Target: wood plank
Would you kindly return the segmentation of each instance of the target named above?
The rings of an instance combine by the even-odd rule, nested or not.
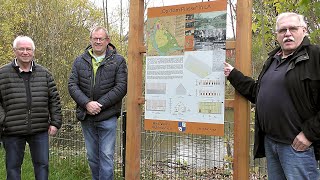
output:
[[[145,47],[147,46],[140,46],[139,48],[139,52],[142,53],[146,53],[147,48]]]
[[[138,104],[141,105],[145,104],[145,97],[139,97],[138,100]]]
[[[226,43],[226,48],[227,50],[231,50],[236,48],[236,41],[227,40]]]
[[[234,108],[234,99],[225,99],[225,107],[230,108]]]
[[[234,165],[233,167],[234,171],[234,175],[233,179],[238,180],[249,179],[249,153],[250,151],[249,146],[250,142],[249,135],[250,131],[249,127],[250,121],[250,103],[242,96],[241,96],[237,91],[235,95],[234,108],[234,118],[235,116],[234,125]],[[235,66],[246,75],[250,76],[251,72],[251,41],[252,37],[251,32],[252,2],[252,0],[242,0],[237,2],[237,23],[236,46],[236,59]]]
[[[131,0],[130,3],[129,37],[128,50],[128,82],[127,105],[127,112],[126,145],[125,172],[125,180],[135,180],[140,179],[140,164],[141,132],[141,122],[142,108],[140,107],[141,101],[140,97],[142,96],[142,83],[143,75],[142,77],[143,61],[143,51],[144,43],[143,45],[144,30],[143,26],[144,14],[144,0]],[[137,47],[143,47],[138,50],[137,52]]]

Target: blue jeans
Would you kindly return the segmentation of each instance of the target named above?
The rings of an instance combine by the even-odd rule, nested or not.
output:
[[[109,119],[102,121],[98,122],[88,121],[81,121],[81,124],[86,146],[88,160],[92,175],[92,180],[114,180],[114,157],[116,137],[117,119],[118,117],[114,116]]]
[[[267,163],[268,175],[268,179],[273,180],[303,180],[319,180],[319,173],[317,169],[317,162],[314,154],[314,150],[312,146],[305,151],[298,151],[294,150],[290,144],[285,144],[277,142],[273,140],[266,136],[265,139],[265,148]]]
[[[6,164],[7,180],[21,180],[21,166],[23,162],[26,142],[29,144],[30,151],[36,180],[48,180],[49,158],[49,145],[48,132],[46,131],[34,135],[20,136],[4,136],[3,138],[4,146],[6,154]]]

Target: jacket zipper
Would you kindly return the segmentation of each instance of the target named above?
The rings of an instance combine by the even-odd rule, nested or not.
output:
[[[90,78],[91,85],[90,96],[90,100],[92,100],[93,102],[94,83],[96,76],[95,77],[92,63],[89,63],[91,67],[91,70],[92,74]],[[105,57],[105,59],[103,60],[109,59],[113,54],[112,52],[109,56]],[[100,63],[97,69],[97,73],[98,73],[98,69],[99,69],[101,65]],[[92,57],[91,60],[92,62]]]

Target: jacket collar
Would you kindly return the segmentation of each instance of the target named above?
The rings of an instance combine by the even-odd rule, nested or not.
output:
[[[310,41],[308,37],[306,36],[305,36],[302,42],[298,47],[293,54],[294,55],[296,55],[301,49],[302,48],[306,46],[310,45]],[[272,57],[281,50],[281,48],[279,45],[278,47],[269,53],[268,52],[269,57]]]
[[[303,50],[304,47],[310,45],[310,41],[308,37],[306,36],[305,36],[302,42],[295,51],[292,55],[293,57],[291,58],[296,60],[292,63],[290,63],[288,68],[287,71],[294,68],[295,67],[295,63],[297,63],[297,62],[309,59],[308,55],[305,50]],[[263,74],[270,65],[274,56],[280,51],[281,51],[281,47],[279,46],[269,53],[268,54],[269,57],[265,63],[265,68],[263,68],[262,72]],[[306,56],[303,56],[304,55]]]
[[[13,68],[18,72],[20,73],[24,71],[19,67],[19,66],[17,62],[17,61],[16,57],[15,59],[13,59],[12,63],[11,63]],[[36,66],[35,67],[35,63],[33,59],[31,62],[30,72],[34,71]]]
[[[109,57],[112,56],[112,55],[117,53],[116,48],[113,44],[109,43],[107,46],[107,51],[105,57]],[[92,46],[90,45],[88,45],[85,50],[84,57],[84,59],[90,62],[91,62],[91,60],[93,57],[89,51],[92,50]]]

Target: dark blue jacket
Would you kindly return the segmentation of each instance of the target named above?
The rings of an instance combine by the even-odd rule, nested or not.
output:
[[[120,116],[122,101],[127,92],[127,67],[125,59],[121,55],[117,54],[115,47],[110,43],[105,57],[98,67],[95,77],[92,62],[92,57],[88,52],[91,47],[87,48],[84,53],[75,59],[72,69],[68,84],[68,89],[71,96],[77,104],[76,111],[77,119],[81,121],[84,120],[103,121],[113,116]],[[91,101],[96,101],[102,104],[101,111],[98,115],[93,116],[86,113],[86,104]]]

